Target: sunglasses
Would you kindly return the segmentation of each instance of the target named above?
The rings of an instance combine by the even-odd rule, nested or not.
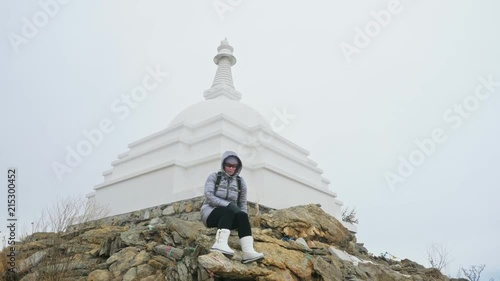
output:
[[[237,168],[238,166],[238,164],[233,164],[225,163],[224,166],[230,168]]]

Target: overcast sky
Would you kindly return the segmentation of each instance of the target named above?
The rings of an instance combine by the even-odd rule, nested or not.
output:
[[[203,100],[203,91],[210,87],[216,68],[212,59],[221,40],[227,37],[238,61],[233,70],[234,86],[244,95],[241,101],[253,107],[269,120],[279,111],[285,110],[295,116],[280,134],[306,149],[331,181],[330,187],[347,206],[356,207],[360,223],[357,238],[375,255],[386,252],[427,265],[426,248],[432,244],[442,244],[450,250],[451,266],[444,272],[456,276],[459,266],[486,264],[483,281],[493,277],[500,281],[499,167],[500,151],[500,33],[500,2],[492,0],[478,1],[266,1],[219,0],[214,1],[116,1],[41,0],[37,1],[1,1],[0,18],[0,87],[2,102],[0,165],[6,178],[8,167],[18,168],[18,224],[29,225],[45,206],[67,195],[85,195],[103,180],[102,174],[132,142],[166,128],[171,120],[187,106]],[[75,149],[85,137],[83,131],[95,130],[104,119],[111,120],[113,127],[71,171],[58,178],[53,168],[53,163],[64,163],[68,149]],[[123,99],[152,72],[161,73],[154,88],[139,102],[128,103]],[[1,226],[7,223],[6,207],[1,208]],[[5,206],[7,191],[5,180],[0,199]]]

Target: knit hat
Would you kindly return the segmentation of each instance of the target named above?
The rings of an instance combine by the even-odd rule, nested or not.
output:
[[[224,163],[235,164],[239,164],[238,158],[234,156],[230,156],[226,158],[224,162]]]

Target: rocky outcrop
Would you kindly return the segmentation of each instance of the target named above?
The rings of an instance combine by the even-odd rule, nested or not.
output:
[[[239,241],[236,231],[230,236],[229,244],[237,252],[231,260],[221,254],[208,252],[213,243],[216,230],[205,228],[199,220],[200,197],[194,199],[139,211],[73,227],[63,234],[36,233],[26,239],[18,248],[18,280],[50,280],[54,276],[60,276],[57,280],[102,281],[216,280],[333,280],[406,281],[449,280],[437,270],[425,268],[410,260],[395,261],[371,255],[342,224],[316,205],[299,206],[281,210],[275,210],[250,204],[249,212],[252,218],[256,250],[265,253],[265,259],[259,263],[242,264]]]

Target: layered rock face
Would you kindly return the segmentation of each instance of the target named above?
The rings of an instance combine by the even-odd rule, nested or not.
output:
[[[164,205],[72,227],[66,233],[36,233],[28,237],[18,246],[17,275],[8,278],[25,281],[38,280],[117,281],[208,280],[324,280],[408,281],[449,280],[437,270],[425,268],[409,260],[395,261],[371,255],[341,223],[326,213],[318,205],[307,205],[278,210],[274,210],[249,203],[249,211],[256,250],[265,254],[265,259],[259,263],[242,264],[239,240],[235,231],[230,235],[229,244],[237,253],[231,260],[221,254],[208,252],[214,241],[216,229],[206,229],[200,221],[199,211],[202,198],[195,198],[190,200]]]

